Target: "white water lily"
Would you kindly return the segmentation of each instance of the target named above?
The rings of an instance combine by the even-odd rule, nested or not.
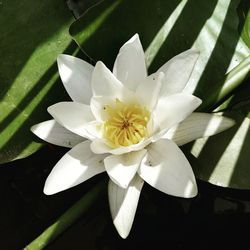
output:
[[[190,164],[178,146],[182,145],[198,138],[215,134],[233,126],[233,120],[214,114],[192,113],[201,104],[201,100],[193,95],[182,92],[188,81],[199,54],[196,50],[188,50],[178,55],[166,63],[154,74],[147,76],[144,52],[137,34],[122,46],[114,64],[113,73],[101,62],[97,62],[94,67],[86,62],[69,55],[59,55],[58,60],[58,67],[63,84],[73,101],[57,103],[49,107],[48,111],[54,119],[33,126],[32,131],[39,137],[51,143],[72,148],[61,159],[52,170],[45,183],[44,193],[50,195],[75,186],[96,175],[105,171],[109,174],[110,180],[108,189],[110,208],[114,224],[121,237],[126,238],[132,226],[141,190],[145,181],[150,185],[167,194],[187,198],[194,197],[197,193],[196,181]]]

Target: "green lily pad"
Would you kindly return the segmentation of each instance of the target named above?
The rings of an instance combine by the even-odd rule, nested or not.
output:
[[[6,162],[25,157],[36,151],[42,145],[30,131],[30,127],[36,123],[43,121],[49,118],[46,111],[47,106],[58,101],[66,98],[65,92],[59,80],[56,63],[57,55],[65,51],[72,53],[77,49],[68,33],[68,28],[73,19],[65,4],[58,0],[32,1],[26,0],[20,1],[14,0],[12,1],[3,1],[0,6],[0,21],[1,25],[0,30],[1,35],[0,46],[1,55],[0,66],[0,82],[1,86],[0,97],[0,129],[1,133],[0,148],[0,163]]]
[[[200,110],[212,110],[228,97],[234,93],[249,75],[249,60],[250,50],[242,38],[246,25],[240,25],[239,15],[237,11],[240,7],[241,1],[216,0],[208,1],[204,0],[198,1],[193,0],[185,1],[169,1],[159,0],[153,1],[147,0],[143,1],[143,6],[140,1],[124,0],[106,0],[88,11],[78,20],[73,23],[70,28],[70,33],[83,51],[95,60],[103,60],[111,69],[120,46],[135,33],[139,33],[145,52],[149,73],[156,71],[162,64],[175,55],[192,47],[200,51],[200,56],[186,89],[203,99],[203,103]],[[200,139],[192,145],[186,145],[187,155],[191,151],[195,157],[194,169],[197,177],[217,185],[238,188],[250,188],[250,171],[248,171],[248,153],[246,149],[250,144],[248,133],[249,119],[244,114],[240,116],[238,108],[235,117],[237,121],[236,126],[228,131],[207,139]],[[200,149],[203,142],[206,142],[204,148]]]
[[[250,189],[250,177],[249,158],[250,136],[250,118],[242,115],[237,112],[230,115],[236,121],[236,125],[227,131],[217,135],[207,138],[198,139],[188,148],[195,157],[189,159],[194,170],[195,174],[198,178],[219,186],[243,189]]]
[[[242,0],[238,10],[240,21],[239,26],[239,30],[242,30],[242,37],[244,41],[248,46],[250,49],[250,2],[247,0]]]
[[[227,90],[224,91],[226,95],[231,88],[240,81],[243,82],[225,102],[216,109],[216,111],[224,111],[226,116],[228,116],[235,120],[236,124],[231,128],[229,130],[209,138],[203,138],[199,139],[194,142],[184,146],[183,148],[191,163],[195,172],[196,177],[203,180],[219,186],[243,189],[250,189],[250,171],[248,161],[249,157],[250,139],[250,78],[243,81],[250,71],[250,56],[244,60],[236,67],[228,73],[224,86]],[[195,158],[189,156],[190,152]]]
[[[237,91],[221,105],[216,109],[218,111],[229,110],[237,112],[249,117],[250,119],[249,111],[250,113],[250,79],[248,79],[238,91]]]
[[[240,1],[216,0],[208,1],[204,0],[198,1],[193,0],[189,1],[169,1],[159,0],[153,1],[147,0],[143,1],[143,6],[139,1],[125,0],[106,0],[101,3],[87,12],[79,19],[72,24],[70,28],[70,32],[72,36],[85,53],[95,60],[103,60],[111,69],[120,46],[135,33],[139,33],[143,46],[146,51],[146,59],[149,70],[149,73],[156,71],[162,64],[175,55],[190,48],[198,49],[201,53],[194,71],[188,84],[188,88],[191,91],[195,90],[195,94],[203,99],[203,104],[202,109],[208,109],[210,105],[217,101],[225,80],[225,74],[236,66],[241,61],[250,55],[250,50],[240,37],[241,33],[238,29],[239,23],[239,18],[236,10],[239,5]]]
[[[237,103],[243,102],[243,104],[246,99],[250,99],[250,87],[249,83],[250,79],[249,80],[250,70],[250,56],[249,56],[243,60],[233,69],[227,74],[224,81],[223,86],[219,92],[215,93],[217,97],[217,101],[213,104],[210,105],[210,109],[216,108],[216,111],[220,111],[225,109],[230,110],[234,109],[235,110],[239,109]],[[225,101],[224,103],[222,102]]]

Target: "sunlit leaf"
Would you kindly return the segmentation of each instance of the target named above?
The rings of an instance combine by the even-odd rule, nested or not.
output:
[[[221,94],[218,95],[221,99],[231,93],[232,95],[221,105],[215,111],[228,111],[225,113],[235,120],[236,124],[231,129],[213,137],[200,139],[184,147],[185,151],[188,155],[190,151],[196,158],[192,157],[190,160],[194,169],[195,173],[198,178],[220,186],[227,187],[245,189],[250,189],[250,171],[248,165],[250,142],[250,79],[246,79],[249,73],[250,71],[250,56],[244,60],[236,67],[228,73]],[[243,81],[245,79],[242,85],[238,88],[233,88]],[[231,89],[236,90],[232,93]]]
[[[250,79],[247,79],[238,91],[236,91],[221,105],[216,109],[216,111],[231,110],[236,112],[236,111],[240,113],[249,117],[250,107]]]
[[[47,114],[46,109],[49,104],[55,103],[59,99],[66,98],[65,92],[62,87],[59,80],[57,71],[56,60],[58,54],[66,50],[71,53],[77,48],[71,44],[71,39],[68,33],[68,29],[69,25],[72,21],[72,17],[66,6],[63,2],[58,0],[32,1],[25,0],[21,1],[13,0],[11,1],[3,1],[0,6],[0,21],[1,25],[0,30],[1,35],[0,44],[1,57],[0,64],[0,84],[1,88],[0,95],[0,162],[2,163],[27,156],[36,151],[41,145],[30,131],[30,127],[36,123],[46,120],[49,116]]]
[[[250,189],[250,177],[249,158],[250,136],[250,118],[237,114],[230,114],[237,121],[236,125],[227,131],[212,137],[200,139],[194,142],[191,147],[191,152],[196,158],[191,158],[190,160],[194,169],[196,176],[201,179],[220,186],[227,187],[245,189]]]
[[[241,37],[247,25],[240,25],[238,12],[241,1],[216,0],[208,1],[204,0],[198,1],[193,0],[185,1],[168,1],[158,0],[154,1],[144,0],[143,4],[139,1],[125,0],[106,0],[90,10],[79,19],[71,25],[70,32],[72,36],[85,53],[95,60],[102,60],[111,68],[121,45],[135,33],[139,34],[146,53],[146,60],[150,73],[156,71],[162,64],[175,55],[191,47],[200,51],[200,56],[194,71],[184,91],[193,92],[204,100],[200,110],[211,110],[236,91],[249,74],[249,59],[250,51],[246,44]],[[197,158],[195,170],[197,177],[218,185],[242,188],[250,188],[250,178],[244,178],[244,172],[248,167],[245,148],[250,143],[247,134],[249,119],[243,115],[237,114],[237,125],[229,131],[208,139],[211,144],[206,144],[200,156],[198,149],[202,143],[206,142],[206,138],[195,142],[195,146],[191,151]],[[222,160],[217,165],[216,156],[223,156]],[[235,158],[229,164],[230,155]],[[230,179],[234,172],[238,176]],[[212,178],[209,174],[214,170]],[[234,138],[232,145],[229,141]]]
[[[139,34],[144,48],[146,51],[146,60],[149,68],[149,72],[154,72],[164,63],[173,56],[192,47],[199,50],[201,54],[187,87],[188,91],[195,91],[195,94],[203,99],[203,108],[217,100],[217,96],[213,93],[219,93],[224,83],[226,73],[237,65],[245,58],[250,55],[249,49],[242,41],[238,29],[239,19],[236,9],[239,5],[239,1],[217,0],[207,1],[203,0],[199,1],[192,0],[188,1],[167,1],[159,0],[153,1],[147,0],[143,1],[143,7],[141,1],[123,0],[107,0],[102,2],[97,6],[91,9],[78,20],[71,25],[70,32],[78,44],[90,57],[96,60],[102,60],[111,68],[121,45],[135,33]]]
[[[216,111],[219,111],[225,109],[231,109],[232,104],[231,102],[239,102],[241,101],[243,97],[242,96],[240,101],[239,97],[243,95],[245,100],[246,99],[250,99],[250,86],[248,81],[248,83],[246,82],[249,77],[250,73],[250,56],[249,56],[243,60],[234,68],[229,72],[226,75],[222,88],[216,92],[212,94],[216,96],[215,102],[211,103],[207,103],[207,109],[212,110],[217,107]],[[226,102],[224,103],[218,107],[218,105],[222,103],[224,101]],[[243,92],[242,88],[244,88]],[[230,101],[231,104],[229,104]],[[236,109],[238,108],[233,108]]]
[[[242,0],[240,5],[238,9],[239,16],[240,20],[239,26],[239,30],[242,30],[242,38],[246,44],[250,47],[250,2],[247,0]]]

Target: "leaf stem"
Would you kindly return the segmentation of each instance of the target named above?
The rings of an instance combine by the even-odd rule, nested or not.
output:
[[[54,240],[61,234],[81,216],[88,211],[88,210],[97,199],[103,194],[106,189],[106,179],[104,178],[92,189],[70,208],[61,216],[57,219],[57,221],[50,226],[40,235],[28,245],[23,249],[26,250],[38,250],[43,249],[50,243]]]
[[[214,94],[206,103],[205,101],[203,106],[202,104],[202,110],[208,111],[212,111],[213,110],[219,106],[229,97],[233,94],[233,93],[244,81],[246,79],[250,76],[250,56],[246,58],[234,68],[227,74],[222,88],[219,92],[215,93]]]
[[[245,79],[249,77],[250,67],[250,56],[245,59],[238,65],[228,73],[226,78],[225,83],[222,89],[221,90],[217,100],[217,103],[220,102],[230,95],[232,94],[232,93],[244,80]]]

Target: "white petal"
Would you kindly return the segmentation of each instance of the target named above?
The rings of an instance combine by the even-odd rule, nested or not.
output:
[[[59,72],[61,78],[65,88],[72,100],[78,102],[88,104],[90,103],[90,99],[92,96],[92,92],[90,82],[91,84],[91,78],[94,67],[88,63],[78,58],[68,55],[63,55],[63,54],[58,56],[57,60]]]
[[[86,141],[79,144],[72,149],[63,156],[55,166],[52,170],[46,181],[44,189],[44,194],[50,195],[67,189],[77,185],[100,173],[104,172],[105,170],[103,161],[106,155],[99,155],[93,154],[90,148],[90,141]]]
[[[200,113],[196,112],[198,113],[193,113],[182,122],[177,125],[169,130],[167,132],[164,136],[165,138],[173,140],[176,144],[180,146],[197,139],[203,137],[207,137],[221,132],[229,128],[235,124],[233,120],[222,116],[217,114],[212,114]]]
[[[126,154],[118,155],[112,155],[105,158],[104,162],[105,168],[111,180],[122,188],[127,188],[129,184],[135,175],[137,171],[142,159],[146,153],[146,150],[140,150],[142,151],[131,152]]]
[[[101,139],[103,136],[102,128],[103,124],[97,121],[92,121],[88,123],[87,123],[85,127],[86,130],[88,134],[91,139],[89,140],[99,139],[97,138]]]
[[[175,196],[188,198],[196,196],[197,192],[197,188],[195,178],[191,167],[188,161],[185,156],[175,143],[169,140],[165,139],[161,139],[155,143],[150,144],[147,149],[148,153],[142,161],[141,165],[137,173],[149,184],[159,190],[167,194],[173,195]]]
[[[142,105],[146,107],[151,111],[154,108],[158,101],[159,94],[162,84],[162,80],[164,76],[165,75],[161,72],[157,73],[156,73],[149,76],[140,83],[136,90],[136,94],[137,98]]]
[[[133,95],[133,93],[123,86],[123,85],[110,71],[101,61],[97,62],[92,76],[92,80],[91,82],[92,86],[93,96],[110,97],[111,97],[115,100],[117,98],[121,100],[128,101]]]
[[[144,52],[139,38],[138,34],[135,34],[133,37],[122,46],[117,57],[113,68],[113,72],[116,77],[128,88],[131,90],[135,90],[138,85],[138,83],[142,81],[146,78],[147,74]]]
[[[199,52],[195,50],[188,50],[174,57],[166,63],[161,67],[159,68],[158,72],[163,72],[165,75],[162,86],[161,93],[162,96],[172,95],[173,94],[182,92],[182,91],[186,85],[192,72],[199,55]]]
[[[169,96],[168,96],[159,100],[157,105],[153,114],[154,118],[154,124],[155,124],[160,127],[157,129],[163,130],[163,131],[168,129],[185,119],[188,116],[201,104],[201,100],[198,98],[192,95],[184,94],[177,94]]]
[[[107,145],[104,141],[100,139],[95,139],[97,140],[93,140],[90,146],[93,153],[97,154],[101,154],[108,153],[113,149]]]
[[[40,138],[50,143],[60,146],[67,147],[71,148],[80,143],[84,141],[84,138],[71,132],[63,127],[54,120],[49,120],[35,125],[31,127],[31,131]]]
[[[137,175],[136,175],[127,189],[121,188],[110,180],[108,188],[109,199],[109,203],[113,222],[120,236],[125,239],[129,235],[134,219],[139,199],[141,190],[143,186],[143,180]]]
[[[101,121],[105,121],[109,116],[106,110],[106,106],[112,106],[114,103],[115,99],[110,97],[100,96],[95,96],[91,98],[90,104],[91,110],[96,119],[96,120]]]
[[[98,154],[111,153],[109,154],[119,155],[131,152],[140,150],[147,146],[149,144],[150,144],[153,138],[154,137],[150,137],[136,144],[130,146],[124,147],[112,148],[107,145],[104,140],[96,139],[92,141],[91,145],[91,149],[94,153]]]
[[[95,119],[91,111],[90,106],[87,105],[74,102],[61,102],[53,105],[48,108],[48,111],[57,122],[61,125],[74,133],[75,133],[81,136],[89,139],[93,139],[93,136],[92,136],[88,133],[86,129],[89,125],[89,122],[94,121]]]

